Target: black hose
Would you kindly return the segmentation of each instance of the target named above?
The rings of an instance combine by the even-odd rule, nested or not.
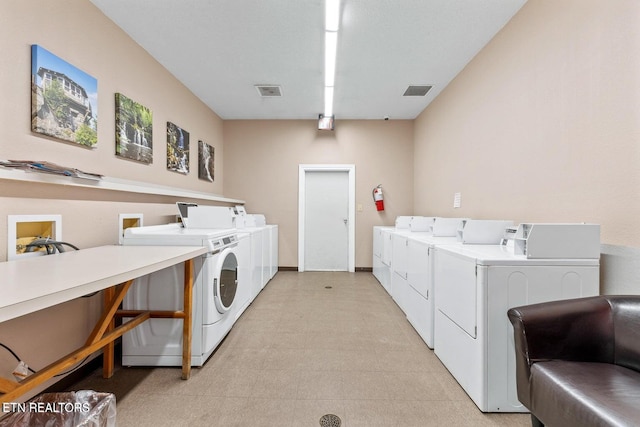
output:
[[[48,255],[56,253],[56,249],[60,253],[64,252],[64,245],[69,246],[75,250],[79,250],[79,248],[72,244],[67,242],[57,241],[46,238],[47,239],[38,239],[26,245],[26,252],[33,252],[34,248],[44,247],[46,250]]]

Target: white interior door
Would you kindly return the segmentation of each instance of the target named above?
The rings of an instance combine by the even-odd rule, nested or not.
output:
[[[299,271],[354,271],[354,252],[353,248],[354,226],[353,199],[354,181],[355,183],[353,166],[301,166],[300,177],[299,259]]]

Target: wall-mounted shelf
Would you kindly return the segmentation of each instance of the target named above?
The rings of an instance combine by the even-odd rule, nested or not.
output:
[[[189,199],[194,199],[217,202],[237,204],[245,204],[244,200],[228,198],[218,195],[153,184],[115,178],[109,177],[104,177],[99,180],[95,180],[63,176],[51,174],[10,169],[0,167],[0,180],[26,182],[66,186],[132,193],[173,197]]]

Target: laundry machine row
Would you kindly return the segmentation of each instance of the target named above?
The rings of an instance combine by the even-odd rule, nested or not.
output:
[[[428,228],[418,227],[417,232],[413,226],[416,217],[412,217],[410,228],[397,230],[391,233],[392,252],[390,295],[406,315],[407,319],[430,349],[434,347],[434,319],[436,295],[433,282],[434,248],[440,245],[458,245],[470,243],[491,244],[498,244],[504,236],[504,230],[512,221],[474,220],[463,218],[427,218]]]
[[[231,208],[221,207],[200,207],[196,205],[178,203],[182,224],[169,224],[126,229],[123,241],[124,245],[159,245],[202,246],[208,249],[207,253],[194,260],[194,286],[192,356],[192,366],[202,366],[228,333],[237,320],[277,270],[277,226],[263,224],[247,227],[245,221],[236,222],[237,213]],[[123,336],[123,351],[122,362],[124,366],[180,366],[182,362],[182,321],[170,319],[150,319]],[[123,302],[124,309],[143,309],[151,306],[173,311],[182,306],[182,289],[183,265],[178,265],[137,279]]]
[[[277,273],[278,267],[278,225],[268,224],[267,225],[263,215],[243,215],[236,217],[235,223],[238,236],[247,237],[249,255],[250,275],[251,275],[250,284],[251,300],[253,300],[273,277]]]
[[[439,237],[432,232],[412,232],[405,227],[374,227],[374,274],[387,280],[386,289],[406,315],[409,322],[483,412],[522,412],[526,410],[516,397],[513,332],[505,314],[510,307],[551,300],[594,295],[599,294],[599,226],[592,224],[521,224],[516,228],[508,221],[457,219],[458,226],[440,227]],[[386,267],[385,276],[379,273]],[[433,225],[443,220],[435,219]]]
[[[406,239],[411,236],[455,237],[457,229],[462,225],[463,218],[447,218],[398,216],[395,222],[395,226],[373,226],[373,257],[372,268],[373,274],[387,292],[394,297],[394,278],[392,273],[396,273],[406,280],[407,276],[406,251],[403,247],[408,245]],[[395,265],[392,259],[395,252]]]

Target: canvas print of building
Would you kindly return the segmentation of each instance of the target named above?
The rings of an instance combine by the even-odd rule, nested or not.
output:
[[[153,158],[152,145],[152,111],[138,103],[121,94],[115,93],[116,109],[116,154],[121,157],[137,161],[148,164],[152,163]]]
[[[214,147],[205,143],[201,139],[198,142],[198,177],[201,179],[206,180],[210,182],[214,182]]]
[[[167,169],[173,171],[184,174],[189,174],[189,133],[183,129],[170,122],[167,122]]]
[[[38,45],[31,45],[32,65],[31,77],[32,95],[32,131],[41,134],[88,147],[94,147],[97,143],[98,104],[97,99],[97,80]]]

